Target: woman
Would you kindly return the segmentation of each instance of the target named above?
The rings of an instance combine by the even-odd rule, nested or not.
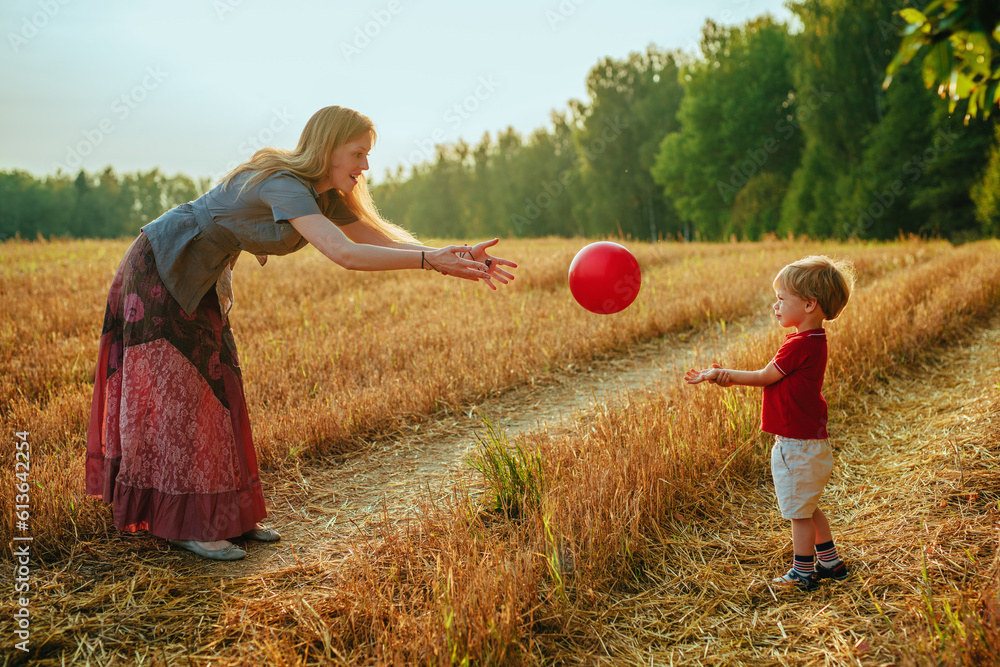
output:
[[[120,264],[110,288],[100,345],[87,448],[86,491],[112,504],[116,527],[129,531],[144,530],[212,560],[236,560],[247,554],[228,540],[238,536],[261,541],[278,541],[279,534],[256,523],[266,516],[235,342],[227,318],[234,301],[230,272],[242,250],[255,254],[262,266],[268,255],[285,255],[310,244],[338,265],[351,270],[433,269],[450,276],[505,284],[514,277],[503,268],[517,265],[486,252],[498,239],[471,246],[452,246],[436,249],[417,244],[412,235],[379,217],[362,174],[376,134],[371,120],[355,111],[335,106],[322,109],[308,121],[295,150],[262,149],[199,199],[177,207],[144,227]]]

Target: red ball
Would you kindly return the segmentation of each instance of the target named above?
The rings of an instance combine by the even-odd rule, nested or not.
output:
[[[589,311],[600,314],[610,314],[622,311],[634,301],[641,287],[641,272],[637,260],[626,248],[617,243],[604,241],[590,244],[581,249],[573,259],[569,268],[568,280],[571,292],[580,305]]]

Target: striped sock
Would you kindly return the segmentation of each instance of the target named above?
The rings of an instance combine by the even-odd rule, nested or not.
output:
[[[836,548],[832,540],[825,543],[816,545],[816,554],[820,562],[824,567],[829,568],[836,567],[841,561]]]
[[[793,569],[804,576],[811,575],[815,570],[815,556],[801,556],[795,553],[793,561]]]

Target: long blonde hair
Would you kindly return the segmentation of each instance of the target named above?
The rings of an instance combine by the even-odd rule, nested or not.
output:
[[[256,151],[248,161],[238,166],[222,179],[223,187],[228,186],[237,175],[247,172],[254,172],[244,183],[243,188],[252,185],[279,171],[287,171],[312,184],[318,183],[328,174],[331,152],[367,131],[374,146],[376,133],[372,120],[353,110],[337,106],[328,106],[316,112],[306,123],[295,149],[290,150],[267,147]],[[343,201],[352,213],[364,224],[386,241],[418,242],[412,234],[382,217],[374,203],[362,172],[352,192],[346,194],[332,188],[320,195],[318,202],[321,211],[328,217],[332,215],[339,201]]]

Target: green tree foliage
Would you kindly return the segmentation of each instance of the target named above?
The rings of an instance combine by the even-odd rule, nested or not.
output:
[[[919,223],[919,232],[962,236],[980,229],[983,234],[997,235],[990,202],[995,195],[996,177],[995,160],[989,157],[991,142],[996,153],[992,124],[987,122],[992,107],[1000,101],[1000,3],[975,0],[938,0],[921,9],[910,7],[901,9],[895,14],[902,38],[883,83],[890,96],[900,88],[913,87],[912,81],[919,79],[925,87],[948,101],[946,114],[941,104],[933,105],[926,124],[932,134],[922,156],[935,158],[922,161],[921,175],[927,176],[921,187],[913,189],[910,205],[911,221]],[[911,106],[901,114],[917,120],[922,115]],[[920,61],[920,67],[904,67],[913,60]],[[964,116],[964,128],[957,120]],[[965,100],[964,111],[958,107]],[[975,183],[970,192],[970,180]]]
[[[982,180],[973,187],[972,196],[975,207],[975,215],[981,226],[983,234],[995,237],[1000,236],[1000,125],[997,125],[994,143],[990,153],[988,165],[985,170]]]
[[[650,172],[661,137],[677,127],[676,112],[682,93],[674,55],[650,47],[645,53],[632,53],[625,60],[605,59],[592,69],[587,81],[589,103],[573,101],[569,113],[553,113],[550,126],[535,131],[526,138],[510,127],[491,140],[488,135],[473,149],[463,145],[438,147],[437,161],[431,166],[417,166],[408,174],[390,174],[373,190],[384,216],[422,236],[459,236],[477,233],[526,236],[624,233],[648,239],[674,233],[678,228],[671,206],[654,183]]]
[[[592,235],[616,231],[637,237],[655,239],[662,235],[671,235],[680,230],[680,222],[653,179],[651,172],[662,137],[678,129],[676,115],[684,91],[678,80],[677,54],[659,50],[651,46],[643,53],[632,53],[625,60],[603,59],[588,75],[586,85],[590,100],[588,105],[578,107],[578,124],[575,136],[581,181],[580,195],[575,199],[574,212],[584,231]]]
[[[755,240],[770,232],[775,231],[776,221],[780,219],[781,205],[788,187],[788,179],[778,171],[762,171],[750,175],[743,187],[738,190],[733,200],[729,227],[735,235],[745,239]]]
[[[435,164],[415,166],[410,174],[387,174],[385,182],[374,185],[373,193],[384,216],[423,237],[438,238],[497,234],[507,236],[573,235],[582,232],[573,219],[572,204],[580,189],[571,125],[566,115],[552,114],[552,127],[536,130],[526,141],[513,127],[498,133],[494,141],[487,133],[474,148],[462,142],[452,146],[439,146]]]
[[[798,111],[806,146],[782,208],[782,229],[817,236],[889,238],[901,233],[956,234],[976,227],[969,191],[975,175],[982,170],[991,134],[990,126],[982,123],[965,128],[924,85],[915,71],[899,72],[897,83],[886,90],[882,85],[883,74],[898,46],[903,22],[895,12],[896,0],[809,0],[793,7],[803,22],[794,77],[797,91],[824,85],[829,90],[828,98],[808,115]]]
[[[923,231],[921,221],[915,219],[910,210],[914,194],[920,186],[928,183],[924,176],[940,155],[940,151],[934,148],[935,132],[931,122],[935,99],[912,76],[908,76],[889,92],[881,103],[881,121],[871,125],[863,139],[863,149],[856,164],[841,177],[850,184],[849,199],[844,200],[849,207],[842,210],[835,231],[838,236],[851,237],[887,238],[899,233],[919,233]],[[945,141],[938,139],[939,148],[949,148],[954,139],[949,133]]]
[[[63,175],[51,176],[44,179],[37,179],[27,172],[16,170],[7,172],[0,172],[0,240],[19,235],[25,238],[54,235],[60,236],[69,234],[75,201],[73,183]]]
[[[709,20],[703,29],[701,44],[702,57],[683,68],[681,75],[685,93],[678,112],[680,127],[662,140],[652,173],[685,222],[689,222],[705,238],[718,238],[734,233],[751,239],[776,228],[779,210],[786,186],[799,161],[802,141],[795,119],[796,100],[791,74],[790,38],[785,26],[765,16],[738,27],[726,27]]]
[[[500,228],[515,236],[571,235],[579,232],[574,223],[572,208],[574,197],[579,195],[576,155],[569,123],[564,115],[552,114],[552,130],[536,130],[522,148],[514,166],[518,187],[506,202],[498,202],[497,210],[504,218],[497,221]]]
[[[896,54],[887,68],[887,74],[883,86],[889,87],[900,68],[915,59],[920,60],[923,79],[927,88],[936,88],[939,95],[949,101],[949,111],[954,112],[960,100],[967,100],[967,119],[981,114],[987,118],[993,105],[1000,104],[1000,4],[994,0],[935,0],[922,10],[910,6],[899,10],[898,15],[908,24]]]
[[[923,179],[913,184],[913,200],[910,206],[912,219],[919,222],[919,234],[951,237],[960,240],[976,232],[979,226],[972,197],[972,187],[987,166],[993,135],[993,122],[973,122],[966,126],[961,113],[949,114],[946,107],[937,100],[928,124],[933,128],[933,137],[919,157],[925,159]]]
[[[530,186],[525,189],[523,175],[520,171],[524,165],[523,154],[524,140],[517,131],[510,127],[497,135],[495,147],[487,150],[488,167],[483,176],[481,183],[489,187],[489,193],[486,198],[490,208],[485,214],[484,222],[487,226],[492,225],[502,233],[518,236],[533,236],[532,230],[537,227],[545,211],[526,206],[525,198],[530,202]]]
[[[857,215],[853,208],[858,188],[858,169],[863,159],[868,135],[884,116],[883,74],[898,40],[890,26],[897,0],[806,0],[791,7],[804,26],[796,38],[794,81],[800,103],[796,118],[803,130],[804,146],[800,165],[791,179],[790,189],[783,203],[782,227],[787,230],[817,236],[843,235],[848,230],[863,236],[871,233],[871,227],[855,231]],[[808,98],[803,110],[802,98]]]
[[[992,134],[990,124],[979,121],[965,127],[960,116],[950,114],[932,92],[925,89],[915,72],[902,72],[895,85],[887,91],[881,121],[873,127],[865,138],[865,147],[860,164],[853,170],[851,210],[838,229],[839,235],[884,238],[901,233],[949,236],[973,230],[977,225],[969,192],[972,177],[984,167]]]
[[[61,173],[39,179],[21,170],[0,172],[0,240],[16,236],[32,239],[39,237],[87,237],[110,238],[135,236],[140,228],[174,206],[192,200],[208,187],[207,181],[196,183],[186,176],[165,177],[158,169],[119,176],[109,167],[96,175],[82,170],[73,178]]]

